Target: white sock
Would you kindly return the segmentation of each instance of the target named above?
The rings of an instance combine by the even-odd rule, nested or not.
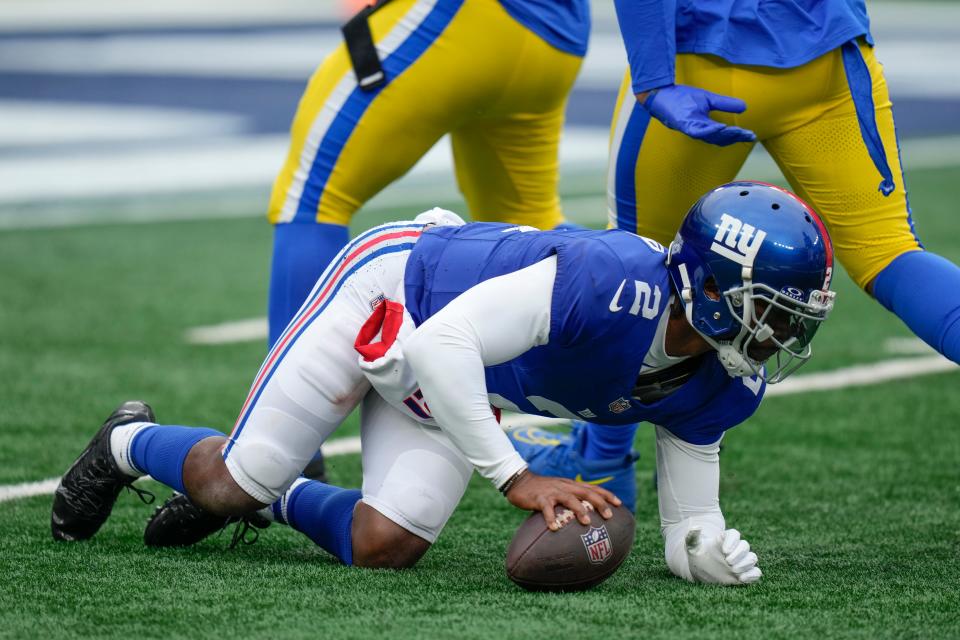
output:
[[[145,472],[135,467],[130,458],[130,446],[135,435],[147,427],[157,425],[147,422],[135,422],[117,427],[111,432],[110,441],[111,452],[121,472],[129,476],[138,477],[145,475]]]
[[[272,504],[257,512],[266,517],[271,521],[283,524],[288,524],[287,515],[287,500],[289,496],[295,488],[304,483],[310,481],[306,478],[298,477],[284,493],[279,500],[280,504],[280,520],[277,520],[276,515],[274,514]],[[265,512],[269,512],[268,516]]]

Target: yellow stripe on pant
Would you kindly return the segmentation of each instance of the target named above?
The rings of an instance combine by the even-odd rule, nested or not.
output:
[[[466,2],[462,0],[395,0],[371,16],[370,25],[388,80],[386,85],[370,92],[359,89],[343,44],[323,61],[308,84],[294,120],[288,157],[274,185],[268,213],[271,222],[312,221],[347,225],[353,213],[375,194],[408,171],[444,134],[451,134],[458,183],[474,219],[501,221],[550,228],[562,220],[557,191],[557,158],[566,97],[578,71],[582,59],[555,49],[509,16],[496,1]]]
[[[896,256],[921,248],[914,233],[901,169],[891,104],[883,73],[872,48],[862,43],[860,47],[871,74],[877,125],[895,181],[895,192],[885,197],[877,189],[881,177],[863,141],[839,48],[797,69],[736,65],[710,55],[682,54],[677,56],[676,82],[743,99],[748,107],[743,114],[710,113],[719,121],[753,130],[780,168],[793,190],[825,219],[839,259],[858,285],[865,288]],[[721,148],[692,139],[651,119],[632,97],[628,76],[622,85],[612,128],[608,191],[612,224],[667,243],[672,240],[686,211],[705,192],[736,177],[753,146],[745,142]]]

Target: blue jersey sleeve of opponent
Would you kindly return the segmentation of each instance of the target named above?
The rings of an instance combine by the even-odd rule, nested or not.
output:
[[[863,0],[615,0],[619,24],[628,55],[634,94],[674,83],[674,60],[677,53],[713,54],[732,63],[788,68],[800,66],[861,35],[872,45],[867,11]]]
[[[677,392],[650,404],[641,403],[632,394],[642,362],[650,347],[662,315],[668,312],[671,288],[665,264],[663,246],[623,231],[535,231],[499,224],[474,224],[461,227],[440,227],[424,232],[411,254],[405,276],[406,307],[418,325],[476,283],[523,268],[552,255],[557,255],[557,272],[551,304],[550,341],[504,363],[486,368],[487,391],[499,406],[542,416],[589,420],[603,424],[630,424],[644,420],[663,426],[690,443],[701,444],[715,442],[725,430],[743,421],[756,410],[762,396],[762,383],[728,376],[712,352],[702,356],[696,373]]]

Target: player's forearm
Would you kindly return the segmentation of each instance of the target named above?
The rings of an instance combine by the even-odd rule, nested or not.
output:
[[[662,530],[689,518],[722,516],[719,503],[719,441],[708,445],[695,445],[684,441],[659,425],[656,429],[658,493]]]
[[[676,50],[675,33],[676,0],[614,0],[631,73],[633,94],[636,94],[669,84],[674,83]]]
[[[719,503],[719,441],[709,445],[693,445],[682,440],[666,429],[658,426],[656,432],[658,496],[661,520],[661,530],[665,543],[665,558],[672,573],[691,581],[685,544],[685,538],[691,527],[699,527],[710,532],[718,534],[725,530],[725,522]]]
[[[433,416],[455,444],[481,474],[499,487],[525,464],[495,421],[488,401],[484,367],[505,362],[548,340],[552,291],[556,270],[556,257],[551,257],[525,269],[480,283],[460,296],[414,331],[404,347],[404,355],[409,361]]]
[[[440,426],[481,475],[498,487],[526,465],[497,423],[488,402],[484,380],[483,364],[478,351],[469,344],[470,340],[462,328],[444,323],[433,323],[423,331],[417,330],[403,350],[415,373],[432,415]]]

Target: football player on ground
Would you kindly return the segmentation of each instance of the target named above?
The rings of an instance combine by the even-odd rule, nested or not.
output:
[[[667,243],[674,237],[684,213],[707,188],[734,179],[757,141],[764,145],[796,193],[822,215],[835,243],[839,260],[856,283],[905,322],[916,335],[951,360],[960,362],[960,267],[924,249],[915,232],[902,171],[890,97],[882,68],[876,58],[864,0],[762,0],[746,3],[729,0],[615,0],[618,17],[629,60],[612,125],[608,186],[610,225]],[[568,438],[525,428],[512,436],[537,471],[603,483],[632,506],[635,497],[634,472],[630,456],[634,432],[578,423]]]
[[[373,9],[364,10],[344,28],[345,42],[324,59],[308,83],[293,122],[287,159],[275,182],[267,215],[275,229],[268,308],[270,346],[279,338],[326,266],[347,242],[350,218],[366,201],[407,172],[446,133],[451,136],[457,180],[473,218],[552,228],[563,223],[558,194],[558,153],[566,100],[587,49],[590,21],[588,0],[504,0],[481,2],[458,0],[379,0]]]
[[[669,569],[686,580],[724,584],[744,584],[760,579],[757,557],[735,529],[728,529],[719,506],[718,444],[724,432],[753,414],[768,383],[783,379],[810,357],[810,340],[832,307],[832,248],[818,215],[792,194],[768,185],[744,182],[722,186],[704,196],[691,210],[669,251],[657,242],[624,231],[548,230],[494,223],[463,224],[454,214],[439,209],[364,233],[348,244],[317,282],[308,299],[260,368],[230,437],[211,429],[157,424],[151,408],[140,402],[125,403],[111,416],[60,482],[53,505],[52,530],[55,540],[81,540],[93,536],[108,517],[119,491],[145,473],[182,493],[193,515],[184,519],[182,510],[162,509],[151,523],[147,542],[171,545],[191,542],[211,532],[204,523],[259,515],[294,526],[344,563],[370,567],[409,567],[426,552],[458,504],[474,468],[519,508],[540,511],[553,529],[557,506],[568,507],[586,525],[592,517],[609,517],[620,500],[601,487],[533,473],[496,421],[499,408],[555,417],[585,416],[611,426],[651,421],[656,427],[662,529]],[[361,410],[363,491],[345,489],[299,477],[310,457],[359,403]]]

